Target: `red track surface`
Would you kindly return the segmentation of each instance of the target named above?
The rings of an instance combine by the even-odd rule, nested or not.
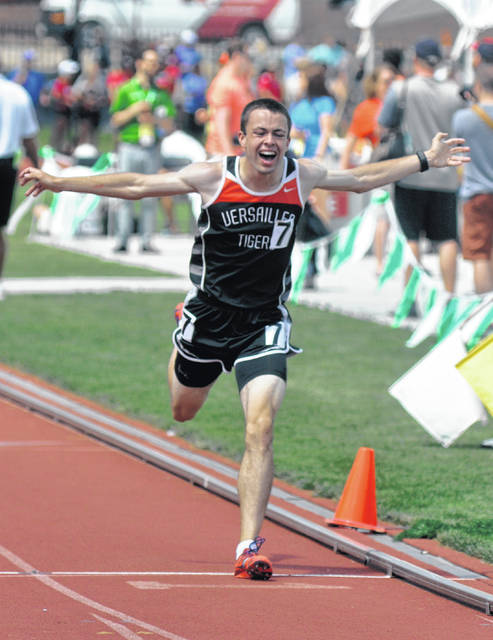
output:
[[[269,521],[261,532],[268,538],[263,550],[273,560],[275,576],[265,584],[232,578],[233,550],[237,540],[239,517],[238,507],[182,480],[47,419],[0,399],[0,475],[1,481],[0,586],[1,638],[15,640],[124,638],[128,639],[161,638],[196,640],[245,639],[313,640],[333,638],[340,640],[397,638],[401,640],[492,639],[493,618],[473,609],[386,576]]]

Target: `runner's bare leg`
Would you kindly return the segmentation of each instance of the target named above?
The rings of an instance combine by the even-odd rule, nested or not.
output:
[[[177,351],[175,347],[171,355],[168,367],[168,381],[171,398],[171,405],[173,418],[179,422],[183,422],[192,419],[203,405],[214,382],[205,387],[194,388],[182,385],[177,379],[174,368]]]
[[[241,529],[240,540],[253,539],[259,534],[263,521],[271,490],[273,478],[273,425],[275,416],[281,404],[285,394],[286,384],[281,378],[273,375],[262,375],[248,382],[240,393],[240,397],[245,417],[245,450],[240,469],[238,483],[241,517]]]

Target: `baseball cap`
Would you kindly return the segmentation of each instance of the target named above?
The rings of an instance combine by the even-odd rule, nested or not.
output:
[[[80,69],[78,62],[70,59],[66,59],[59,62],[57,70],[59,75],[74,75],[78,73]]]
[[[493,37],[486,37],[477,43],[476,43],[474,47],[480,56],[483,61],[489,63],[493,63]]]
[[[192,46],[196,44],[198,40],[198,36],[197,35],[193,30],[189,29],[186,29],[181,32],[181,39],[183,43],[187,45]]]
[[[424,39],[417,42],[415,46],[415,51],[416,57],[426,62],[429,66],[434,67],[441,61],[442,57],[440,46],[435,40],[431,39]]]

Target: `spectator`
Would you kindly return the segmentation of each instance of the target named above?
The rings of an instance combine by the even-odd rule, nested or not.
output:
[[[193,48],[197,38],[194,32],[186,30],[182,35],[182,45],[178,45],[175,50],[171,50],[164,44],[159,48],[163,62],[163,68],[156,78],[156,85],[173,96],[179,107],[177,107],[179,127],[202,142],[204,132],[204,121],[199,119],[198,114],[206,110],[205,94],[207,89],[208,82],[200,73],[199,62],[202,56]],[[164,232],[174,233],[178,232],[174,211],[175,198],[166,196],[159,200],[165,217]],[[164,157],[161,172],[165,173],[171,168],[176,168],[172,160],[170,165]],[[196,61],[195,67],[189,66],[194,61]]]
[[[348,55],[344,43],[329,37],[325,42],[315,46],[308,51],[307,56],[313,63],[318,64],[325,65],[327,68],[340,69],[347,60]]]
[[[300,92],[300,88],[301,74],[298,66],[300,61],[304,59],[306,55],[306,49],[297,43],[289,43],[284,49],[282,53],[282,60],[284,72],[283,76],[284,92],[286,101],[288,105],[299,98]]]
[[[174,51],[162,46],[159,49],[158,53],[160,53],[160,65],[161,69],[155,78],[155,83],[157,87],[167,92],[170,96],[174,96],[174,94],[177,83],[181,76],[181,70],[179,61]]]
[[[97,132],[104,114],[108,106],[108,97],[105,78],[96,59],[86,53],[82,61],[82,72],[73,85],[74,108],[77,130],[77,144],[88,143],[97,146]]]
[[[395,206],[398,219],[409,246],[417,260],[421,258],[420,237],[423,232],[430,241],[439,243],[439,257],[441,276],[445,290],[452,293],[455,288],[458,244],[457,225],[457,199],[458,177],[456,169],[451,167],[441,172],[431,170],[424,176],[410,176],[399,181],[395,186]],[[386,95],[378,121],[384,129],[394,127],[401,92],[405,91],[404,112],[402,119],[402,128],[409,136],[409,151],[424,148],[431,133],[436,130],[450,132],[453,113],[465,104],[460,95],[458,85],[452,81],[438,82],[434,76],[434,71],[443,58],[439,44],[431,39],[423,39],[415,44],[414,73],[409,79],[393,83]],[[406,282],[410,276],[412,266],[406,270]]]
[[[253,69],[251,61],[248,55],[244,44],[234,42],[228,49],[228,60],[222,67],[212,81],[207,92],[206,97],[209,108],[209,117],[205,147],[210,157],[221,155],[238,155],[242,151],[238,141],[238,135],[242,110],[253,97],[250,85]]]
[[[198,36],[193,30],[187,29],[180,34],[181,43],[175,47],[175,53],[180,66],[185,65],[188,70],[194,68],[201,63],[202,56],[196,48],[196,45],[198,41]]]
[[[403,80],[405,76],[402,69],[404,58],[403,50],[399,48],[388,48],[383,50],[382,59],[383,64],[389,66],[393,71],[395,75],[395,80]]]
[[[120,86],[110,108],[112,125],[119,130],[118,163],[119,170],[149,174],[156,173],[160,166],[160,138],[172,128],[175,108],[168,93],[157,88],[152,83],[159,66],[159,60],[156,51],[149,49],[144,51],[136,62],[136,72],[132,79]],[[157,210],[157,198],[145,198],[141,205],[140,218],[141,252],[157,253],[151,242]],[[126,200],[121,203],[117,218],[118,240],[115,252],[126,252],[128,248],[128,241],[133,229],[133,221],[134,207],[131,201]]]
[[[39,106],[39,99],[45,80],[44,74],[33,69],[32,66],[35,59],[35,52],[32,49],[24,51],[20,67],[10,72],[7,76],[8,78],[24,87],[29,94],[35,107]]]
[[[345,139],[346,144],[341,157],[341,168],[345,169],[368,161],[371,149],[375,147],[379,141],[378,122],[378,116],[382,107],[384,98],[395,76],[393,71],[389,66],[383,65],[374,69],[370,74],[366,75],[363,81],[366,98],[355,109]]]
[[[274,71],[267,69],[263,69],[259,75],[256,84],[257,94],[259,98],[271,98],[282,102],[282,89]]]
[[[6,240],[3,230],[9,219],[16,181],[16,169],[14,165],[14,157],[22,145],[30,162],[36,167],[38,166],[37,147],[37,135],[39,127],[33,103],[27,91],[20,84],[10,81],[0,74],[0,122],[2,123],[0,139],[0,178],[2,186],[2,198],[0,208],[0,301],[4,296],[1,280],[6,253]]]
[[[377,145],[379,140],[378,129],[378,115],[382,107],[383,101],[389,87],[394,80],[395,74],[392,68],[386,65],[382,65],[366,76],[363,82],[365,90],[366,98],[355,109],[345,139],[345,146],[341,156],[341,168],[345,169],[368,161],[370,157],[369,151]],[[379,276],[383,269],[385,245],[389,227],[389,222],[383,211],[377,221],[374,244],[374,251],[376,259],[376,272]]]
[[[132,78],[135,72],[135,64],[134,59],[130,53],[122,51],[120,68],[114,69],[109,71],[106,76],[106,84],[108,96],[110,103],[113,101],[116,91],[120,86]]]
[[[91,38],[89,45],[90,50],[94,59],[102,71],[105,72],[110,68],[110,51],[107,42],[108,38],[105,36],[105,32],[103,28],[99,26],[97,26],[92,29]]]
[[[482,64],[489,65],[493,64],[493,37],[486,37],[479,41],[473,45],[474,51],[473,63],[475,68],[477,68]]]
[[[204,123],[196,115],[206,108],[206,93],[208,85],[207,79],[201,73],[198,63],[194,68],[188,69],[186,65],[183,65],[183,73],[180,81],[182,97],[183,125],[184,131],[189,134],[202,141],[204,133]]]
[[[336,109],[336,102],[326,87],[324,68],[317,65],[308,70],[304,75],[305,89],[303,97],[296,103],[292,105],[290,112],[293,126],[291,136],[302,140],[304,145],[303,157],[315,159],[326,167],[330,167],[330,139],[333,128],[333,120]],[[314,214],[319,217],[323,224],[318,226],[322,228],[321,236],[325,225],[327,235],[330,218],[330,210],[328,204],[328,194],[326,190],[317,189],[312,192],[304,215],[310,216]],[[315,288],[315,282],[317,255],[317,251],[313,251],[304,284],[306,288]]]
[[[293,123],[292,138],[302,138],[304,145],[303,157],[315,159],[327,166],[330,162],[330,140],[333,130],[333,119],[336,109],[336,101],[326,87],[324,67],[316,65],[309,68],[304,75],[304,92],[302,98],[291,106],[290,113]],[[323,190],[315,190],[312,195],[314,200],[313,205],[317,214],[328,224],[331,216],[327,206],[327,192]]]
[[[72,128],[73,121],[72,121],[74,101],[73,86],[76,77],[80,70],[80,64],[74,60],[66,59],[60,62],[57,69],[57,76],[52,83],[44,87],[40,97],[40,103],[49,109],[53,110],[55,118],[51,133],[50,143],[56,150],[67,155],[71,155],[74,147],[74,139]]]
[[[477,60],[476,79],[476,92],[479,102],[471,108],[461,109],[453,115],[453,130],[460,136],[467,136],[468,143],[471,148],[471,163],[464,167],[463,177],[460,194],[464,202],[463,213],[462,252],[464,259],[472,261],[475,292],[482,293],[493,291],[493,38],[490,43],[482,41],[478,49],[480,60]]]

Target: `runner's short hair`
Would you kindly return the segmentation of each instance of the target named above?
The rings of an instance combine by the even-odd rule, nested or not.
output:
[[[242,132],[246,134],[246,129],[249,117],[252,111],[259,109],[265,109],[274,113],[280,113],[286,117],[288,128],[288,137],[289,137],[292,124],[291,122],[291,118],[287,109],[282,103],[270,98],[259,98],[261,99],[256,99],[247,104],[243,110],[241,117],[240,127]]]

